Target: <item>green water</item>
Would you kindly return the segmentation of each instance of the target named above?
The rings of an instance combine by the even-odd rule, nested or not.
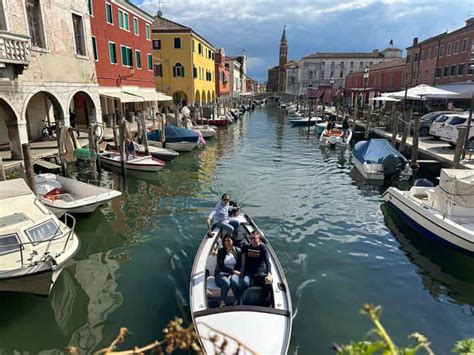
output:
[[[292,296],[294,316],[290,353],[307,354],[330,354],[332,342],[346,342],[363,336],[371,324],[358,312],[364,302],[384,305],[383,321],[398,344],[408,344],[408,334],[417,331],[427,335],[438,354],[447,354],[457,339],[474,336],[474,259],[446,249],[416,235],[388,212],[381,209],[381,195],[386,186],[365,185],[353,172],[349,151],[319,149],[318,138],[304,129],[290,128],[283,113],[273,108],[258,108],[231,127],[219,130],[219,137],[202,150],[186,153],[167,165],[153,181],[129,177],[126,181],[112,173],[104,173],[103,179],[111,179],[124,194],[109,205],[87,217],[78,219],[77,233],[81,240],[81,251],[61,275],[49,298],[16,294],[0,293],[0,352],[58,353],[73,344],[86,353],[109,345],[122,325],[130,328],[125,346],[142,345],[161,337],[161,330],[174,315],[190,320],[188,294],[189,278],[195,252],[205,231],[205,218],[221,194],[226,191],[243,206],[269,238],[285,270]]]

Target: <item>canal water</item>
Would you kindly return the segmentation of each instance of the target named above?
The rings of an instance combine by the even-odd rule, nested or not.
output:
[[[474,263],[473,259],[426,241],[407,228],[388,211],[381,209],[381,195],[387,186],[367,185],[353,172],[350,153],[342,150],[322,150],[314,132],[290,127],[284,114],[273,107],[258,108],[231,127],[219,130],[219,137],[202,150],[183,154],[159,173],[157,179],[145,180],[129,177],[126,181],[112,173],[105,173],[103,178],[112,180],[124,194],[108,206],[85,218],[78,218],[77,233],[81,240],[81,251],[61,275],[49,298],[16,294],[0,294],[0,353],[27,352],[57,353],[74,344],[85,353],[108,346],[123,325],[129,329],[125,346],[143,345],[161,337],[162,328],[176,315],[189,321],[189,277],[195,253],[206,230],[205,218],[223,192],[229,192],[255,220],[270,240],[286,273],[292,295],[294,316],[290,354],[330,354],[333,341],[343,343],[362,338],[371,327],[367,318],[359,314],[360,307],[367,302],[383,305],[382,321],[398,344],[409,344],[408,335],[417,331],[427,336],[438,354],[447,354],[456,340],[474,336]]]

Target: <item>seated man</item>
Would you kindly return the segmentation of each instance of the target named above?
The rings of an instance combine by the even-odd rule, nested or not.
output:
[[[240,281],[240,289],[238,297],[240,299],[244,294],[246,289],[252,285],[257,286],[262,286],[264,291],[261,298],[263,302],[268,294],[269,290],[270,292],[268,285],[271,285],[273,281],[271,271],[271,265],[269,259],[269,253],[267,248],[261,241],[259,231],[255,230],[250,233],[250,245],[244,245],[242,248],[242,257]],[[233,274],[233,278],[240,277]]]
[[[208,234],[209,236],[213,227],[222,228],[220,229],[225,230],[229,233],[232,234],[235,239],[238,233],[238,229],[240,225],[239,221],[235,219],[231,219],[229,215],[233,208],[229,205],[230,197],[228,193],[224,193],[221,198],[221,199],[216,205],[212,212],[209,215],[207,220],[208,230]]]

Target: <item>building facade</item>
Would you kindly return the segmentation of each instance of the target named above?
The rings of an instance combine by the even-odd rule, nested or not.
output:
[[[55,1],[25,0],[0,1],[0,39],[0,76],[2,80],[0,87],[0,145],[9,145],[12,159],[22,159],[21,144],[40,139],[44,126],[52,124],[57,120],[64,120],[65,124],[70,125],[70,117],[74,117],[77,125],[86,125],[101,120],[100,103],[96,79],[89,18],[91,14],[87,2],[80,0],[65,0],[60,3]]]
[[[300,76],[301,72],[300,67],[300,63],[297,61],[290,61],[285,65],[286,73],[286,81],[287,79],[286,88],[286,93],[294,95],[298,95],[300,94],[299,87],[299,83],[301,79]]]
[[[433,86],[468,81],[474,79],[474,70],[469,70],[469,64],[474,52],[474,18],[470,18],[466,22],[465,26],[448,33],[448,32],[443,33],[419,42],[417,37],[414,40],[413,45],[407,48],[407,60],[405,74],[405,82],[410,87],[422,84],[427,84]]]
[[[241,63],[237,60],[230,57],[226,57],[225,62],[225,66],[229,69],[230,81],[231,97],[237,97],[243,93],[242,87],[241,68]]]
[[[226,65],[225,60],[225,53],[223,47],[216,52],[215,57],[215,75],[216,93],[217,97],[225,97],[231,95],[231,89],[230,74],[229,69]]]
[[[155,16],[152,28],[153,50],[153,61],[156,66],[155,75],[155,82],[157,90],[172,95],[175,103],[203,104],[212,103],[216,97],[215,74],[215,47],[205,39],[190,28],[164,18],[159,14]]]
[[[92,14],[91,19],[91,39],[101,102],[102,112],[106,121],[110,123],[112,116],[119,112],[124,113],[130,116],[138,112],[147,112],[152,116],[158,97],[155,88],[152,53],[151,26],[154,18],[126,0],[95,0],[89,2],[89,7]]]

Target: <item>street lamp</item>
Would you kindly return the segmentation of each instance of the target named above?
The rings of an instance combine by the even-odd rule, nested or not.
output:
[[[367,66],[366,66],[364,70],[363,77],[364,82],[363,93],[363,98],[362,105],[364,105],[365,101],[365,93],[369,76],[369,70]]]

